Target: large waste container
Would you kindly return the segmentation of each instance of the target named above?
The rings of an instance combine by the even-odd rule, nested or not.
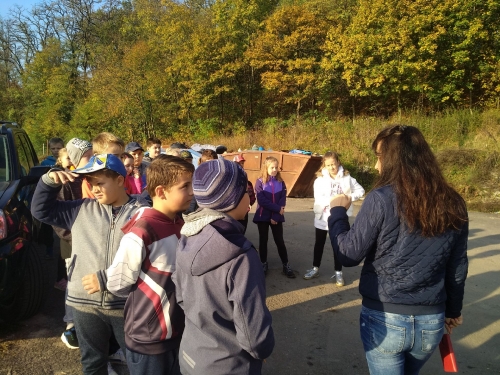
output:
[[[316,177],[315,174],[320,167],[322,158],[316,156],[297,154],[291,154],[286,152],[272,151],[258,151],[246,150],[242,152],[223,154],[224,158],[232,161],[235,155],[242,155],[245,160],[245,170],[250,181],[255,185],[255,181],[259,178],[262,165],[267,157],[272,156],[276,158],[279,162],[280,173],[287,187],[288,197],[314,197],[313,186]]]

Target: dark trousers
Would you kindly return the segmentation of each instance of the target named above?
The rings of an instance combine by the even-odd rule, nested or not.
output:
[[[244,226],[244,230],[243,234],[247,233],[246,232],[247,227],[248,223],[248,213],[244,216],[246,217],[242,220],[238,220],[238,222],[242,224]]]
[[[314,250],[313,267],[320,267],[321,262],[324,248],[328,232],[329,231],[315,228],[315,241]],[[342,271],[342,266],[334,251],[334,265],[335,271]]]
[[[79,307],[73,308],[74,322],[77,334],[80,349],[83,372],[86,375],[108,375],[107,366],[109,351],[109,341],[112,333],[114,333],[117,341],[124,352],[125,352],[123,309],[111,310],[107,310],[94,307]]]
[[[172,350],[165,353],[146,355],[134,352],[128,349],[126,351],[127,364],[131,375],[155,374],[160,375],[181,375],[179,364],[179,348]]]
[[[279,222],[276,224],[272,224],[269,222],[257,222],[257,224],[259,235],[259,251],[260,259],[262,263],[267,262],[267,247],[269,227],[271,227],[271,231],[273,235],[273,238],[278,250],[278,253],[283,264],[288,263],[288,259],[287,250],[284,242],[283,235],[283,223]]]

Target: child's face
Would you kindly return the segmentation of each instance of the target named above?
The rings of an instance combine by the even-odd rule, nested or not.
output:
[[[130,152],[134,159],[134,166],[138,167],[141,165],[143,158],[143,151],[139,149],[139,150],[134,151]]]
[[[129,158],[127,157],[123,162],[124,165],[127,172],[127,175],[131,175],[133,171],[134,165],[134,160],[133,158]]]
[[[338,171],[339,164],[338,163],[334,158],[330,158],[325,160],[325,167],[329,172],[331,177],[335,177],[337,175]]]
[[[68,169],[73,165],[71,161],[67,152],[62,152],[64,153],[60,153],[59,157],[60,157],[62,167],[65,169]]]
[[[275,177],[277,175],[278,171],[278,163],[274,162],[273,162],[269,164],[267,171],[269,176],[271,176]]]
[[[149,157],[153,159],[157,157],[160,154],[161,150],[161,144],[154,144],[147,148],[149,153]]]
[[[243,220],[248,212],[250,207],[250,200],[249,196],[247,192],[246,191],[243,197],[239,203],[237,207],[226,213],[230,216],[236,220]]]
[[[119,203],[123,197],[124,190],[123,177],[121,176],[115,178],[109,177],[102,175],[96,175],[98,176],[87,177],[88,182],[90,183],[92,188],[92,192],[97,200],[102,204],[113,205],[113,206],[118,205],[118,201]]]
[[[167,190],[163,190],[164,196],[162,197],[157,194],[153,199],[153,207],[157,209],[172,218],[178,213],[182,212],[188,209],[193,197],[192,178],[192,174],[187,172],[180,175],[177,182]]]
[[[59,152],[63,147],[64,149],[64,145],[59,143],[54,143],[56,144],[49,144],[49,147],[52,154],[55,158],[58,158]]]
[[[117,157],[119,158],[122,153],[123,153],[123,149],[120,145],[112,143],[109,143],[106,148],[105,151],[106,154],[112,154]]]

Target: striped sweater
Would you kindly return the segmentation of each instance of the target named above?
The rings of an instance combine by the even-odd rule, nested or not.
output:
[[[173,221],[160,212],[152,208],[141,208],[122,229],[125,234],[121,241],[120,246],[111,266],[107,270],[107,289],[117,296],[124,297],[128,296],[124,311],[125,323],[125,339],[127,348],[135,352],[143,354],[160,354],[178,347],[184,327],[184,314],[181,308],[177,304],[174,285],[171,278],[172,274],[175,270],[177,244],[183,222],[180,217]]]

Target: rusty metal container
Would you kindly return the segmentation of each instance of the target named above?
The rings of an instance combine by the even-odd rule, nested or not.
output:
[[[255,181],[259,178],[262,165],[267,157],[272,156],[276,158],[279,163],[280,173],[287,187],[288,197],[314,197],[313,185],[316,178],[315,174],[320,167],[322,158],[317,156],[305,155],[276,151],[258,151],[246,150],[241,152],[224,154],[224,158],[232,161],[235,155],[242,155],[245,160],[245,164],[244,168],[247,173],[249,179],[255,186]]]

